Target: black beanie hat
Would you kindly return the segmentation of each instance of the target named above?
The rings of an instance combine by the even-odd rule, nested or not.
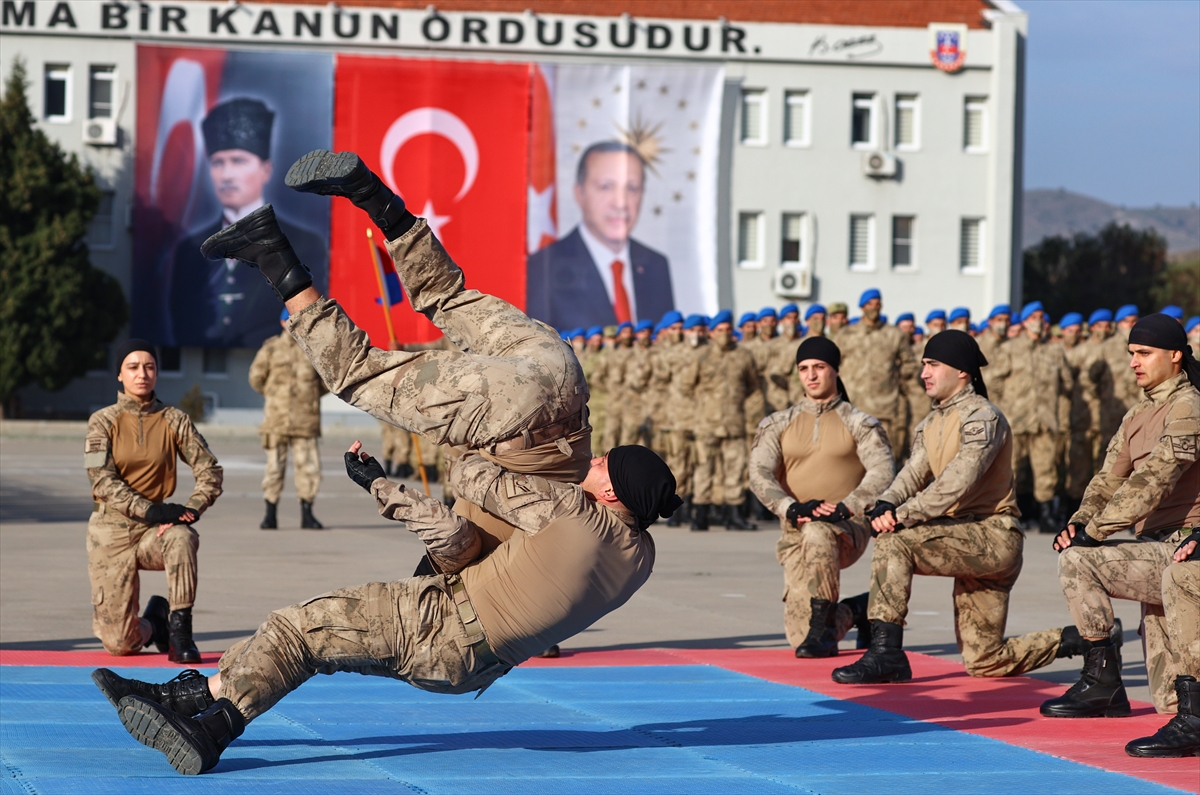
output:
[[[617,497],[637,518],[639,529],[646,530],[658,517],[669,518],[683,502],[676,494],[676,480],[664,461],[650,449],[637,445],[614,447],[608,453],[608,464],[609,476]]]
[[[831,340],[822,336],[806,337],[797,348],[796,359],[797,366],[801,361],[812,359],[822,361],[830,365],[835,372],[840,369],[841,353],[837,345]],[[837,379],[837,389],[845,401],[850,402],[849,396],[839,375]]]
[[[1183,369],[1192,385],[1200,390],[1200,363],[1195,358],[1188,343],[1186,334],[1178,321],[1163,313],[1155,313],[1139,319],[1130,332],[1128,345],[1140,345],[1167,350],[1177,350],[1183,352]]]
[[[156,348],[149,342],[145,340],[136,338],[129,338],[117,348],[116,368],[119,372],[124,361],[131,353],[138,351],[146,352],[154,359],[156,366],[158,363]]]
[[[953,367],[970,375],[972,384],[976,392],[987,399],[988,393],[981,375],[981,368],[988,364],[975,339],[965,332],[955,329],[949,329],[932,336],[926,344],[923,358],[934,360]]]

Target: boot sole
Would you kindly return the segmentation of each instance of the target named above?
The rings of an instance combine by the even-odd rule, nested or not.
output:
[[[1083,713],[1062,713],[1051,710],[1040,709],[1039,712],[1043,717],[1054,718],[1094,718],[1098,717],[1109,718],[1121,718],[1131,716],[1132,711],[1130,705],[1104,708],[1100,710],[1091,711]]]
[[[834,682],[842,684],[890,684],[907,682],[911,680],[912,676],[911,672],[905,673],[901,673],[888,677],[870,680],[863,680],[839,678],[836,672],[831,676]]]
[[[285,185],[297,191],[313,193],[320,195],[347,195],[344,189],[361,162],[360,158],[353,152],[332,153],[326,150],[316,150],[303,156],[290,167],[285,177]]]
[[[202,664],[202,659],[198,653],[195,655],[179,655],[172,653],[168,653],[168,659],[170,662],[178,664],[191,665]]]
[[[199,775],[202,771],[203,759],[201,754],[172,723],[159,706],[131,695],[121,699],[118,708],[118,714],[123,726],[138,742],[165,755],[169,764],[178,772],[184,775]]]
[[[812,659],[829,658],[837,656],[838,653],[836,649],[832,651],[823,653],[819,652],[811,652],[804,650],[798,649],[795,654],[796,659]]]
[[[1200,747],[1189,749],[1180,750],[1146,751],[1140,751],[1131,750],[1126,746],[1126,752],[1129,756],[1141,758],[1184,758],[1196,756],[1200,756]]]

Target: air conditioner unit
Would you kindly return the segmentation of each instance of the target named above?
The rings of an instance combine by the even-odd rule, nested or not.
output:
[[[96,146],[116,146],[118,137],[116,118],[97,118],[85,120],[83,124],[83,140],[85,144]]]
[[[810,297],[812,291],[810,273],[807,269],[785,269],[777,272],[773,277],[772,290],[778,297],[793,299]]]
[[[882,152],[868,152],[863,155],[862,163],[863,171],[867,176],[880,178],[893,177],[897,174],[897,160],[893,154]]]

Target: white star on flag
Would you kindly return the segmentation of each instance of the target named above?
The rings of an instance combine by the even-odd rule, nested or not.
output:
[[[426,204],[420,214],[426,220],[429,227],[435,236],[440,240],[441,238],[441,228],[451,220],[451,216],[441,216],[437,215],[431,200],[427,200]]]
[[[543,191],[539,192],[531,185],[528,189],[527,230],[527,247],[530,254],[542,248],[543,237],[548,236],[552,242],[557,235],[556,225],[552,214],[554,205],[554,185],[550,184]]]

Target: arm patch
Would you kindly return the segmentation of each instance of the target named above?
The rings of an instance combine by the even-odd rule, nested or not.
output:
[[[975,420],[964,423],[961,428],[961,442],[964,444],[972,443],[977,444],[981,443],[986,444],[991,442],[993,434],[994,423],[981,420]]]
[[[1170,441],[1173,455],[1176,460],[1182,461],[1193,462],[1197,460],[1198,444],[1198,437],[1195,435],[1170,435]]]

